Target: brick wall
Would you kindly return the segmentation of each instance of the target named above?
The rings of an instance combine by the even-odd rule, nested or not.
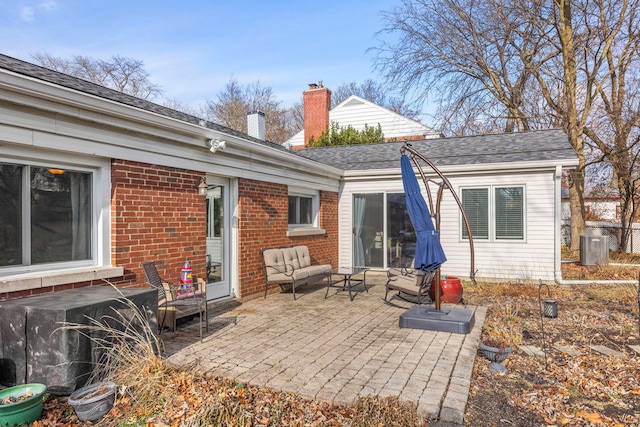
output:
[[[308,143],[312,135],[316,141],[322,133],[329,128],[329,111],[331,103],[331,90],[321,86],[303,92],[304,124],[304,145],[305,147]]]
[[[288,221],[288,186],[245,179],[239,179],[238,229],[239,233],[239,295],[242,299],[263,295],[265,281],[260,250],[264,248],[299,245],[307,245],[314,263],[329,263],[337,267],[338,255],[338,219],[337,192],[320,192],[320,227],[326,229],[327,233],[323,235],[292,237],[287,237]]]
[[[167,280],[179,281],[181,268],[186,256],[190,259],[194,274],[204,278],[206,266],[206,199],[198,194],[196,186],[204,173],[143,163],[113,159],[111,167],[111,177],[112,183],[111,208],[112,264],[124,267],[125,274],[121,281],[144,285],[146,279],[139,264],[149,261],[160,261],[158,268],[160,275]]]
[[[111,163],[111,227],[112,265],[124,267],[124,277],[109,279],[120,286],[144,286],[145,278],[140,263],[157,260],[160,275],[167,280],[179,281],[181,267],[186,257],[190,258],[195,276],[204,277],[206,268],[206,200],[197,193],[196,185],[203,173],[199,172],[115,159]],[[307,245],[314,263],[327,263],[338,266],[338,193],[320,191],[320,227],[326,230],[326,235],[287,237],[288,223],[288,186],[247,179],[239,179],[238,228],[239,240],[238,279],[239,297],[244,299],[261,296],[264,291],[264,279],[260,250],[269,247]],[[0,299],[9,299],[91,285],[101,285],[103,281],[92,281],[1,295]]]

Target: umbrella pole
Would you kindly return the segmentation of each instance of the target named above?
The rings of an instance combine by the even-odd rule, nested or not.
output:
[[[440,268],[438,268],[435,277],[435,285],[436,287],[434,292],[435,296],[435,307],[436,311],[440,311],[441,309],[441,272]]]

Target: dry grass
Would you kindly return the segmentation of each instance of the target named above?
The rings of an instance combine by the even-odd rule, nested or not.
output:
[[[380,426],[391,427],[420,426],[427,426],[427,423],[419,417],[416,406],[408,404],[400,404],[396,398],[384,398],[360,397],[354,405],[355,413],[352,425],[362,427],[376,427]]]

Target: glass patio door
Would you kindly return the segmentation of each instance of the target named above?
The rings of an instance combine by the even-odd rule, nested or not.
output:
[[[415,252],[416,236],[406,209],[405,193],[375,193],[373,194],[353,194],[353,266],[358,267],[385,268],[405,266],[412,262]]]
[[[377,193],[375,194],[354,194],[353,205],[353,263],[354,267],[384,267],[384,220],[383,193]]]
[[[207,232],[206,243],[207,265],[206,271],[207,281],[207,299],[212,300],[226,297],[231,294],[229,274],[230,235],[229,194],[229,185],[228,180],[215,177],[207,177],[208,189],[206,204],[207,210]]]

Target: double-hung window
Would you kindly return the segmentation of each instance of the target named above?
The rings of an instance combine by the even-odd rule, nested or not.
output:
[[[525,240],[525,186],[501,187],[495,186],[491,187],[461,188],[461,200],[471,231],[474,240]],[[464,222],[462,222],[462,239],[468,239],[468,233]]]
[[[462,199],[462,203],[467,219],[469,223],[473,239],[484,240],[489,239],[489,188],[463,188],[461,192]],[[463,222],[462,231],[462,238],[469,239],[468,230]]]
[[[524,240],[524,187],[501,187],[494,189],[495,196],[494,200],[495,208],[495,240]]]
[[[96,177],[100,175],[99,168],[70,166],[55,162],[29,162],[0,159],[0,247],[0,275],[34,271],[95,265],[99,263],[98,252],[102,253],[97,242],[99,235],[95,211],[99,197],[96,193]]]

